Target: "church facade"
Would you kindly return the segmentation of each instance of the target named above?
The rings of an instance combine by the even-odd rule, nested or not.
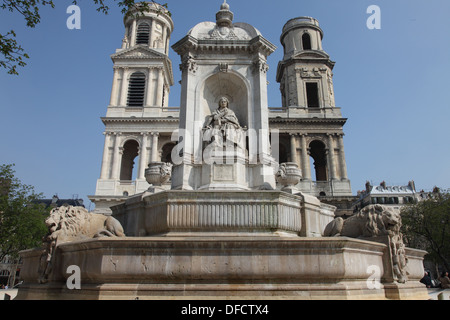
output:
[[[182,76],[180,108],[169,108],[170,87],[174,85],[172,62],[168,56],[170,38],[174,24],[166,9],[150,2],[150,11],[140,16],[127,15],[124,20],[125,34],[121,47],[111,56],[114,72],[110,103],[102,120],[105,126],[105,138],[100,177],[97,182],[95,195],[88,197],[96,206],[95,212],[110,214],[110,207],[123,201],[130,196],[144,192],[150,187],[144,173],[150,162],[174,163],[174,171],[183,172],[176,177],[194,177],[187,181],[173,179],[162,186],[168,189],[191,190],[213,187],[220,190],[221,181],[207,180],[215,173],[196,170],[196,155],[190,153],[186,138],[180,132],[180,127],[192,132],[202,129],[207,118],[214,114],[219,99],[225,97],[242,130],[246,132],[242,156],[235,156],[236,164],[230,172],[243,177],[235,187],[250,190],[261,188],[278,188],[272,176],[258,173],[272,171],[274,159],[276,163],[291,162],[297,164],[302,173],[302,178],[296,187],[302,192],[335,202],[341,200],[345,202],[352,197],[351,186],[348,178],[344,147],[344,127],[346,120],[335,103],[333,84],[333,62],[322,47],[323,32],[317,20],[309,17],[300,17],[289,20],[284,26],[281,34],[284,56],[278,65],[277,74],[282,100],[282,108],[270,108],[267,104],[267,58],[276,48],[255,28],[245,23],[233,23],[234,16],[228,4],[223,3],[216,15],[216,22],[203,22],[192,28],[186,36],[173,45],[172,49],[180,55]],[[268,130],[270,139],[263,142],[253,139],[252,128],[255,132]],[[255,150],[257,159],[254,166],[248,165]],[[245,172],[239,170],[245,165],[252,168]],[[181,158],[182,163],[177,164],[174,158]],[[186,110],[196,110],[193,115]],[[228,172],[220,171],[225,177]],[[227,186],[224,178],[222,186]]]

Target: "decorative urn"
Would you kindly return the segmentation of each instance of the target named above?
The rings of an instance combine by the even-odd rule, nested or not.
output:
[[[278,170],[276,174],[276,181],[282,185],[282,190],[292,189],[294,186],[298,184],[302,177],[301,170],[299,169],[297,164],[292,162],[288,162],[284,163],[281,163]]]
[[[160,186],[165,183],[171,178],[172,168],[173,165],[171,163],[157,162],[152,162],[151,164],[150,162],[148,167],[145,171],[145,175],[146,181],[150,184],[154,186]]]

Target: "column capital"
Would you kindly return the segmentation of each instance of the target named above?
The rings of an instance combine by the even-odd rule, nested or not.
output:
[[[160,134],[159,132],[151,132],[151,135],[154,136],[158,137]]]

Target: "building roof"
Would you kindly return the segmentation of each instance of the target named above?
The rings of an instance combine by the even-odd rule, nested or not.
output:
[[[51,198],[53,199],[44,199],[36,200],[35,203],[41,203],[46,205],[46,208],[52,207],[71,206],[76,206],[85,207],[82,199],[61,199],[56,195]]]
[[[415,191],[409,186],[386,186],[384,187],[380,185],[381,186],[374,186],[370,192],[370,194],[374,196],[378,195],[382,196],[387,195],[400,195],[398,194],[411,195],[415,193]]]

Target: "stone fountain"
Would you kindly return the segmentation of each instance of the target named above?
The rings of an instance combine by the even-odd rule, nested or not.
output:
[[[253,27],[244,23],[232,23],[233,15],[225,2],[217,14],[216,23],[202,22],[172,47],[181,56],[182,82],[180,121],[177,145],[172,153],[173,166],[162,162],[150,163],[145,175],[151,188],[111,208],[113,212],[112,218],[98,227],[95,237],[77,237],[92,218],[89,213],[81,212],[82,218],[71,227],[75,214],[68,210],[53,214],[45,249],[22,251],[24,285],[17,297],[24,299],[136,299],[166,299],[170,298],[211,299],[404,299],[426,299],[428,291],[418,282],[423,274],[422,263],[424,252],[403,247],[398,231],[399,219],[379,206],[362,213],[344,228],[344,222],[334,218],[335,207],[320,202],[317,198],[298,191],[295,186],[303,177],[295,163],[278,163],[273,155],[270,142],[276,133],[269,131],[267,97],[267,58],[276,48]],[[81,289],[72,291],[67,285],[70,266],[77,266],[80,271]],[[57,241],[73,228],[81,230],[69,241]],[[363,232],[368,221],[382,221],[369,232]],[[161,187],[169,178],[172,183],[169,191]],[[122,228],[126,236],[116,230]]]

